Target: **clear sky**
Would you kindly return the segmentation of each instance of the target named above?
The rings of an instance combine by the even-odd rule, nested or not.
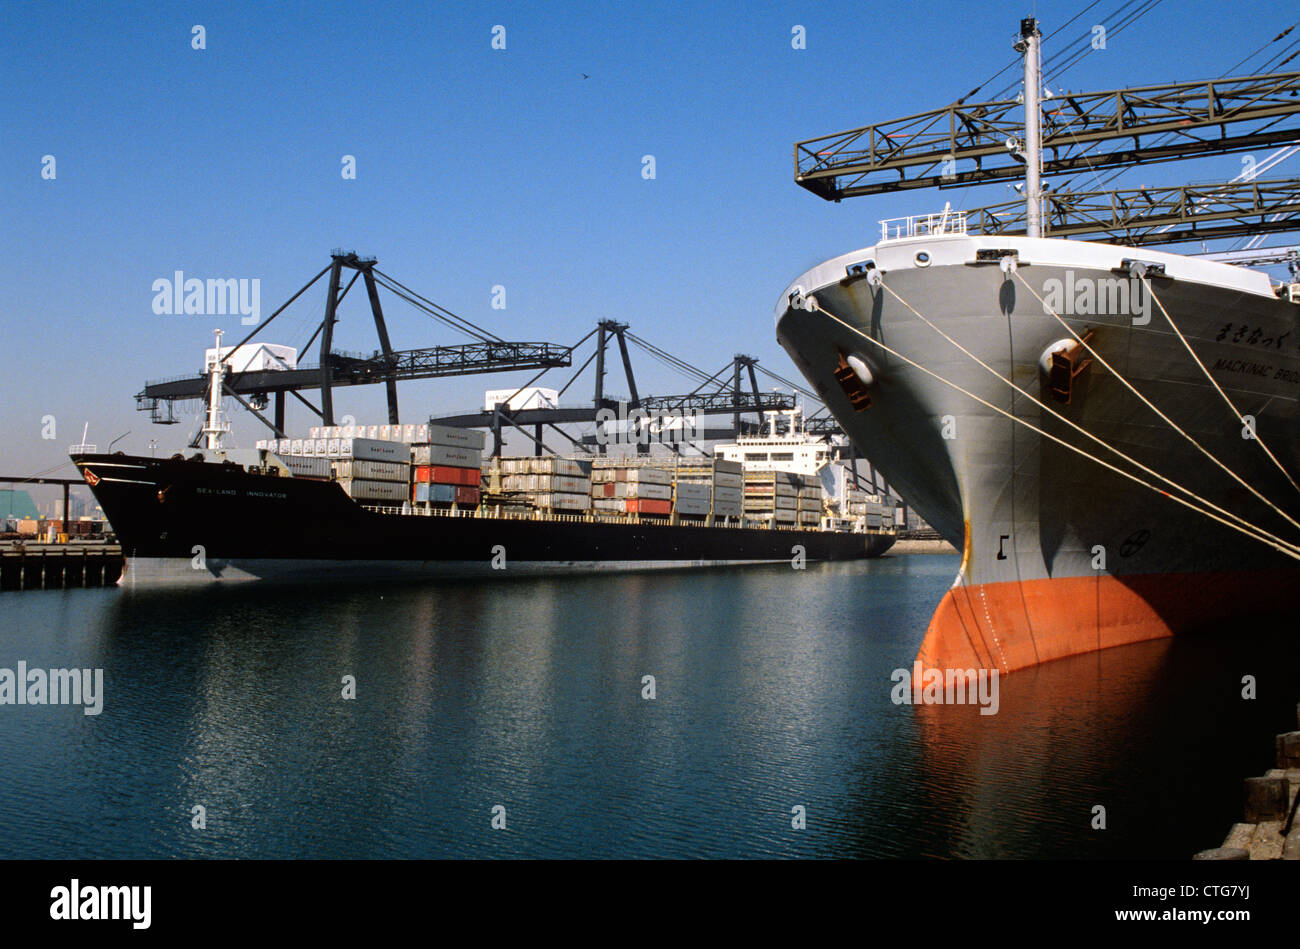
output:
[[[0,316],[0,473],[28,474],[60,464],[88,421],[91,442],[137,451],[169,449],[188,438],[195,425],[151,426],[132,399],[146,380],[197,372],[214,326],[240,334],[239,316],[155,315],[153,282],[181,269],[187,276],[260,279],[264,317],[324,266],[336,245],[377,256],[381,270],[504,338],[573,343],[604,317],[629,322],[636,333],[711,372],[742,351],[789,377],[798,374],[774,340],[772,312],[777,294],[796,274],[824,259],[871,243],[880,218],[1009,199],[1004,184],[979,192],[912,192],[827,204],[792,183],[794,141],[944,106],[1017,59],[1010,47],[1020,18],[1035,9],[1046,33],[1085,10],[1059,41],[1110,22],[1108,43],[1048,86],[1096,89],[1222,76],[1297,19],[1285,6],[1166,0],[1122,32],[1110,13],[1138,8],[1138,0],[1005,2],[657,3],[67,3],[6,1],[0,40],[0,176],[4,273]],[[483,389],[522,384],[527,373],[409,383],[401,390],[404,422],[481,404]],[[386,295],[390,331],[397,349],[462,342],[464,338]],[[262,341],[302,346],[323,312],[323,282],[271,326]],[[1141,169],[1120,183],[1229,179],[1241,170],[1240,155],[1201,161],[1193,175],[1172,165]],[[336,347],[369,352],[378,346],[356,291],[342,308]],[[383,422],[382,387],[338,390],[335,412]],[[671,394],[694,386],[650,359],[638,358],[640,392]],[[235,439],[244,445],[263,434],[243,411],[236,413]],[[1233,73],[1242,74],[1300,35],[1299,30]],[[302,431],[313,421],[302,408],[290,412],[289,427]],[[506,287],[506,309],[490,307],[496,285]],[[192,49],[193,26],[204,26],[206,49]],[[355,156],[356,179],[341,175],[344,155]],[[792,48],[793,27],[805,28],[806,49]],[[1015,79],[1014,68],[984,91],[986,96]],[[586,379],[565,400],[591,399]],[[497,25],[505,27],[505,50],[491,48]],[[46,155],[55,156],[55,179],[41,176]],[[645,155],[655,156],[655,178],[642,177]]]

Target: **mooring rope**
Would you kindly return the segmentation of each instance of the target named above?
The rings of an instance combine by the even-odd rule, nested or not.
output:
[[[1058,314],[1051,308],[1017,270],[1011,270],[1013,274],[1043,306],[1045,311],[1054,317],[1088,353],[1110,372],[1119,381],[1173,430],[1185,439],[1207,458],[1293,526],[1300,528],[1300,523],[1293,518],[1206,449],[1190,434],[1179,426],[1140,392],[1120,373],[1116,370],[1101,356]]]
[[[1206,378],[1223,399],[1239,422],[1245,427],[1246,423],[1243,415],[1213,377],[1191,346],[1155,292],[1146,275],[1142,273],[1140,277],[1146,287],[1151,299],[1155,301],[1170,327],[1191,356]],[[1253,440],[1257,442],[1267,456],[1296,490],[1300,493],[1300,485],[1264,442],[1262,436],[1252,428]]]
[[[880,286],[922,322],[994,377],[1076,431],[1127,462],[1220,514],[1235,521],[1272,541],[1300,550],[1300,547],[1202,497],[1190,489],[1150,468],[1058,412],[985,362],[927,318],[891,288],[881,282]]]
[[[1012,421],[1121,476],[1163,496],[1199,514],[1271,547],[1291,558],[1300,561],[1300,547],[1262,534],[1205,510],[1099,458],[1095,455],[1066,441],[995,405],[891,348],[831,313],[821,306],[812,295],[804,295],[806,303],[840,325],[898,359]]]

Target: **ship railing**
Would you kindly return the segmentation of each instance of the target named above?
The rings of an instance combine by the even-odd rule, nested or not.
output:
[[[881,229],[880,240],[885,241],[927,236],[962,235],[967,234],[967,217],[965,211],[946,209],[944,211],[922,215],[913,215],[880,221]]]

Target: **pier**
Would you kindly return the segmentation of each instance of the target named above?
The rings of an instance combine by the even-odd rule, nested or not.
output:
[[[40,544],[8,543],[0,545],[0,591],[45,590],[114,585],[122,574],[123,560],[120,545],[104,543]]]
[[[1300,778],[1300,730],[1279,734],[1276,738],[1276,767],[1267,771],[1264,776],[1244,779],[1244,820],[1233,825],[1222,846],[1195,854],[1195,860],[1300,860]],[[1300,729],[1300,705],[1297,709],[1297,729]]]

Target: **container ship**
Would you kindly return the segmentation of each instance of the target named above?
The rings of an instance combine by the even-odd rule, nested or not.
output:
[[[846,560],[882,555],[894,542],[894,531],[851,501],[852,511],[826,502],[817,476],[782,470],[746,470],[744,463],[717,457],[696,460],[639,458],[483,457],[484,433],[439,424],[317,427],[304,438],[264,440],[245,450],[220,446],[228,426],[221,418],[222,362],[209,359],[210,386],[204,445],[162,458],[77,452],[71,456],[118,536],[127,563],[119,583],[130,586],[197,585],[216,581],[418,577],[491,577]]]
[[[951,211],[883,222],[879,241],[811,268],[786,287],[775,308],[777,338],[822,397],[842,428],[914,508],[962,553],[958,574],[934,612],[917,657],[923,668],[987,668],[1006,672],[1080,653],[1200,629],[1228,630],[1236,619],[1293,613],[1300,576],[1300,283],[1221,261],[1130,246],[1042,236],[1039,129],[1027,129],[1027,233],[969,234],[966,215]],[[1027,114],[1038,115],[1037,26],[1022,22]]]

